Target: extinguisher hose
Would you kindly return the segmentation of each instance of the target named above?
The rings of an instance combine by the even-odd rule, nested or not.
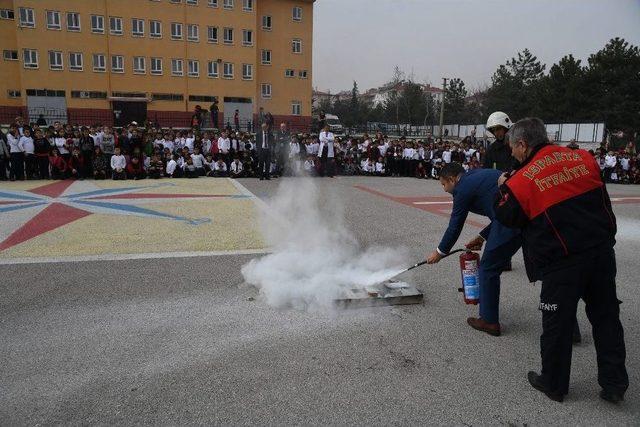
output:
[[[398,273],[398,275],[423,265],[427,263],[427,260],[424,260],[408,268],[400,273]],[[464,248],[460,248],[451,251],[447,254],[441,257],[445,258],[455,253],[462,252],[462,251],[466,251],[468,250]]]

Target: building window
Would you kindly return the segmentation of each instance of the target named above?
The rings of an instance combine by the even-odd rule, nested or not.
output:
[[[292,101],[291,106],[291,114],[293,115],[297,115],[297,116],[301,115],[301,105],[300,101]]]
[[[243,80],[252,80],[253,78],[253,65],[251,64],[243,64],[242,67],[242,76]]]
[[[308,77],[308,73],[307,70],[300,70],[299,73],[299,78],[304,79],[306,79]]]
[[[218,27],[208,26],[207,29],[207,41],[210,43],[218,43]]]
[[[23,56],[24,68],[29,68],[34,69],[38,68],[38,55],[37,50],[33,49],[23,49]]]
[[[11,9],[0,9],[0,19],[13,20],[14,18],[14,11]]]
[[[76,32],[80,31],[80,14],[76,12],[68,12],[67,15],[67,30],[70,31]]]
[[[261,63],[264,65],[270,65],[272,61],[272,59],[271,50],[262,50],[261,53]]]
[[[60,12],[58,11],[48,11],[46,12],[47,22],[47,29],[56,30],[60,30],[61,28],[61,21]]]
[[[71,97],[73,98],[92,99],[106,99],[107,97],[107,92],[95,91],[71,91]]]
[[[111,71],[115,73],[123,73],[124,71],[124,57],[121,55],[112,55],[111,58]]]
[[[175,40],[179,40],[183,38],[182,31],[182,25],[181,23],[177,23],[173,22],[175,23],[171,23],[171,38]]]
[[[272,88],[271,84],[266,83],[262,83],[264,84],[261,84],[261,92],[262,98],[271,98],[272,94]]]
[[[186,0],[186,4],[191,5],[196,5],[197,7],[198,3],[198,0]]]
[[[105,72],[106,70],[106,62],[105,55],[103,54],[93,54],[93,71],[96,72]]]
[[[20,18],[19,22],[21,27],[25,27],[34,28],[35,26],[34,10],[30,8],[19,7],[19,18]]]
[[[11,98],[20,98],[21,96],[21,91],[19,90],[7,90],[8,97]]]
[[[302,41],[299,39],[293,39],[292,42],[292,52],[296,54],[298,54],[302,53]]]
[[[100,33],[100,34],[104,33],[104,16],[98,15],[91,15],[91,31],[94,33]]]
[[[122,18],[118,17],[111,17],[109,18],[110,24],[110,33],[113,35],[122,35],[123,33],[123,23]]]
[[[290,78],[296,77],[295,76],[295,71],[292,69],[286,69],[285,72],[285,77]]]
[[[217,8],[219,4],[218,5],[218,0],[208,0],[208,5],[209,7],[213,7]]]
[[[3,50],[3,59],[6,60],[18,60],[18,51],[16,50]]]
[[[294,6],[292,10],[292,17],[293,21],[299,22],[302,21],[302,8],[298,6]]]
[[[151,20],[150,23],[150,37],[155,38],[161,38],[162,36],[162,26],[161,21]]]
[[[63,63],[62,52],[60,51],[49,51],[49,66],[51,70],[62,70],[63,68]]]
[[[169,101],[183,101],[185,97],[181,94],[177,94],[157,93],[153,93],[152,98],[155,102],[156,100]]]
[[[146,64],[145,57],[141,56],[134,56],[133,59],[133,70],[134,74],[145,74],[146,72]]]
[[[137,37],[143,37],[144,35],[144,20],[136,18],[132,18],[132,36]]]
[[[243,11],[245,11],[249,12],[253,11],[254,5],[254,4],[253,0],[243,0]]]
[[[70,52],[69,57],[69,69],[73,71],[82,71],[83,69],[83,58],[82,53],[78,52]]]
[[[225,62],[223,65],[223,77],[227,79],[233,79],[234,77],[234,64]]]
[[[175,76],[182,76],[183,74],[183,60],[181,59],[172,59],[172,75]]]
[[[233,9],[234,5],[234,0],[223,0],[223,7],[226,9]]]
[[[263,17],[262,15],[262,29],[265,30],[272,30],[272,17],[268,15],[264,15]]]
[[[151,68],[150,73],[153,75],[162,75],[163,71],[162,70],[162,58],[151,58]]]
[[[181,2],[181,0],[170,0],[171,3],[180,4]]]
[[[194,42],[198,42],[199,40],[199,26],[195,24],[189,24],[187,27],[188,31],[187,38],[190,41]]]
[[[218,78],[219,76],[219,69],[218,62],[216,61],[208,61],[208,77],[214,78]]]
[[[191,77],[199,77],[199,61],[195,60],[188,60],[188,76]]]
[[[233,44],[233,28],[224,28],[224,38],[223,40],[225,44]]]
[[[243,46],[252,46],[253,44],[253,34],[252,30],[243,30]]]

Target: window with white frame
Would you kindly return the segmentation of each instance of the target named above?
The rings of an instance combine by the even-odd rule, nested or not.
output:
[[[35,28],[35,23],[34,10],[30,8],[19,7],[19,25],[22,27]]]
[[[162,75],[163,71],[162,62],[162,58],[152,57],[151,60],[151,66],[150,73],[153,75]]]
[[[98,54],[93,54],[92,64],[93,66],[93,71],[96,72],[105,72],[106,70],[106,64],[105,55],[100,53],[96,53]]]
[[[124,57],[121,55],[112,55],[111,58],[111,71],[115,73],[123,73],[124,71]]]
[[[134,56],[133,59],[133,70],[134,74],[145,74],[146,72],[146,64],[145,57],[143,56]]]
[[[8,89],[7,92],[9,98],[19,98],[21,97],[21,93],[20,90],[14,90]]]
[[[302,8],[298,6],[294,6],[292,10],[292,19],[297,22],[302,21]]]
[[[98,33],[102,34],[105,30],[104,25],[104,16],[100,15],[91,15],[91,31],[94,33]]]
[[[207,41],[210,43],[218,43],[218,27],[211,26],[207,26]]]
[[[23,49],[23,58],[24,68],[31,68],[33,69],[38,68],[38,55],[37,50],[33,49]]]
[[[10,20],[14,20],[15,18],[15,14],[13,9],[0,9],[0,19]]]
[[[262,17],[262,29],[267,30],[272,30],[272,17],[269,15],[265,15],[263,16]]]
[[[186,4],[191,5],[198,5],[198,0],[186,0]]]
[[[150,20],[150,37],[155,38],[161,38],[162,36],[162,25],[161,21],[154,20]]]
[[[242,64],[242,79],[245,80],[252,80],[253,78],[253,65],[251,64]]]
[[[195,60],[188,60],[188,76],[191,77],[199,77],[199,61]]]
[[[291,106],[291,114],[293,115],[297,115],[297,116],[301,115],[301,102],[299,101],[292,101]]]
[[[175,76],[183,76],[183,60],[181,59],[172,59],[171,65],[172,69],[172,75]]]
[[[306,70],[300,70],[299,73],[299,78],[304,79],[306,79],[308,76],[308,71]]]
[[[181,3],[181,0],[170,0],[171,4],[172,3],[178,4]]]
[[[251,30],[245,30],[247,29],[243,30],[243,46],[252,46],[253,44],[253,31]]]
[[[272,88],[271,84],[267,83],[262,83],[261,86],[261,94],[262,98],[271,98],[272,94]]]
[[[213,7],[217,8],[219,4],[218,0],[208,0],[208,5],[209,7]]]
[[[172,24],[171,22],[171,38],[175,40],[177,40],[182,39],[183,35],[182,34],[182,24],[173,22]]]
[[[188,24],[187,27],[188,32],[187,35],[187,40],[194,42],[198,42],[199,40],[199,26],[196,24]]]
[[[208,61],[208,77],[215,78],[219,77],[219,65],[218,61]]]
[[[61,51],[50,51],[48,52],[49,58],[49,68],[52,70],[62,70],[63,68],[63,60],[62,56],[63,56]]]
[[[18,60],[18,51],[16,50],[3,50],[3,59],[6,60]]]
[[[70,52],[69,57],[69,69],[73,71],[82,71],[83,69],[83,57],[82,53],[78,52]]]
[[[232,79],[234,76],[234,64],[232,63],[225,62],[223,65],[223,77],[228,79]]]
[[[225,44],[232,44],[233,42],[233,28],[227,28],[229,27],[225,28],[224,29],[224,36],[223,40]]]
[[[67,30],[76,32],[80,31],[80,14],[76,12],[67,12]]]
[[[243,11],[253,11],[254,5],[254,1],[252,0],[243,0]]]
[[[291,69],[286,69],[285,72],[285,77],[290,78],[296,77],[295,76],[295,70]]]
[[[262,50],[261,53],[261,63],[264,65],[270,65],[272,61],[272,59],[271,50]]]
[[[123,21],[121,17],[109,17],[110,29],[110,34],[115,35],[122,35],[123,33]]]
[[[144,36],[144,19],[132,18],[132,36],[136,37],[140,37]]]
[[[223,0],[223,7],[226,9],[233,9],[234,5],[234,0]]]
[[[48,10],[46,13],[47,21],[47,29],[56,30],[60,30],[61,28],[61,18],[60,13],[61,12],[57,11]]]
[[[302,43],[301,39],[293,39],[292,42],[292,52],[298,54],[302,53]]]

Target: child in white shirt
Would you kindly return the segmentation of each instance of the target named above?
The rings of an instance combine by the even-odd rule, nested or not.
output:
[[[121,154],[119,146],[114,149],[114,154],[111,158],[110,164],[112,171],[112,176],[113,180],[126,180],[126,173],[125,169],[126,165],[126,160],[125,156]]]

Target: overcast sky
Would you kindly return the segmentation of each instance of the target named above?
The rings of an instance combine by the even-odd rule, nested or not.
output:
[[[351,88],[353,80],[357,81],[361,91],[380,85],[391,79],[395,64],[408,73],[413,73],[415,81],[440,85],[443,77],[461,77],[470,90],[488,82],[496,68],[524,48],[529,48],[548,68],[563,56],[570,53],[585,62],[589,55],[602,48],[609,39],[618,36],[640,46],[640,0],[352,0],[316,0],[314,12],[313,88],[335,92]]]

